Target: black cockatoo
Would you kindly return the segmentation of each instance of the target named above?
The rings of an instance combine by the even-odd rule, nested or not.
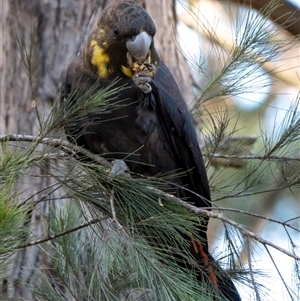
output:
[[[95,93],[118,79],[117,84],[126,86],[114,101],[122,101],[122,108],[99,114],[95,123],[83,124],[78,123],[75,128],[66,126],[67,135],[78,144],[97,154],[110,154],[109,159],[124,159],[131,172],[145,176],[156,176],[179,172],[181,174],[169,180],[175,187],[173,192],[179,197],[198,207],[211,207],[210,191],[205,166],[198,143],[195,128],[184,100],[170,71],[160,58],[155,48],[154,37],[156,30],[153,20],[144,8],[132,0],[123,1],[114,1],[102,11],[100,18],[89,36],[81,53],[68,67],[62,83],[61,99],[63,108],[72,105],[82,92],[92,88]],[[195,240],[191,237],[185,237],[190,243],[190,254],[201,267],[202,271],[197,278],[201,281],[210,281],[221,293],[228,300],[236,301],[241,300],[237,291],[230,278],[214,271],[213,259],[208,250],[206,232],[208,218],[200,225],[198,235],[202,238],[201,242]],[[204,272],[208,277],[202,277]],[[76,91],[80,91],[77,96]]]

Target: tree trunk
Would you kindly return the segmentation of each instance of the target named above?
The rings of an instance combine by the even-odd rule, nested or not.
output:
[[[0,40],[2,50],[0,63],[1,77],[0,122],[0,134],[10,133],[29,134],[34,135],[38,133],[39,118],[41,119],[49,113],[58,90],[61,75],[65,67],[78,52],[83,41],[86,37],[102,9],[108,1],[102,0],[93,1],[55,0],[32,0],[28,1],[20,0],[2,0],[1,27],[2,34]],[[162,58],[171,69],[186,99],[191,101],[193,97],[191,79],[187,66],[177,48],[175,32],[175,14],[168,0],[161,1],[146,0],[141,2],[152,16],[157,26],[156,45]],[[12,275],[1,276],[1,298],[23,298],[27,300],[37,300],[25,284],[29,285],[35,282],[33,267],[38,268],[49,261],[49,255],[39,246],[34,246],[18,252],[14,263]],[[46,172],[37,168],[29,172],[35,177],[28,177],[25,182],[17,184],[22,191],[21,199],[33,196],[32,201],[36,202],[47,196],[47,192],[37,193],[52,184],[54,180],[44,176]],[[30,223],[33,230],[33,237],[39,238],[47,233],[46,218],[49,212],[50,201],[46,199],[36,205],[30,218]],[[46,171],[48,166],[43,166]]]

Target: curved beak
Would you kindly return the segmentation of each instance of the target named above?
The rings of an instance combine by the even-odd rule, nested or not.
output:
[[[145,61],[148,55],[149,49],[152,42],[152,37],[145,32],[143,31],[137,35],[132,37],[126,42],[126,46],[129,53],[137,62],[142,63]]]

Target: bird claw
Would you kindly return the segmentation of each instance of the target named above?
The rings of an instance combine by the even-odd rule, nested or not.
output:
[[[146,68],[149,73],[154,73],[156,71],[156,67],[152,64],[146,62],[146,63],[143,64]]]
[[[142,91],[142,92],[146,94],[152,91],[152,87],[151,87],[150,83],[152,80],[151,76],[147,73],[143,71],[138,71],[140,72],[136,72],[133,76],[133,78],[132,78],[137,87],[139,87]]]
[[[152,87],[151,87],[150,83],[152,80],[151,76],[153,75],[156,69],[156,67],[152,64],[145,62],[141,64],[135,62],[131,55],[127,52],[127,62],[129,66],[134,72],[134,74],[132,78],[136,86],[140,88],[142,92],[146,94],[152,91]]]
[[[112,163],[113,164],[109,173],[109,176],[113,177],[118,176],[123,174],[127,171],[129,171],[129,169],[125,162],[123,160],[115,159],[117,160],[113,160]]]

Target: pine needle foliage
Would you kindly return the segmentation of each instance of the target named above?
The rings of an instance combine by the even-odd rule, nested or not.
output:
[[[21,200],[19,196],[19,192],[15,190],[15,183],[31,160],[17,149],[13,151],[5,141],[0,147],[0,243],[0,265],[6,267],[15,249],[25,238],[31,229],[27,226],[28,220],[27,213],[31,210],[32,206],[29,204],[24,204],[21,207]]]
[[[219,111],[208,117],[206,144],[203,150],[207,163],[215,206],[210,213],[204,210],[199,213],[196,209],[174,200],[166,193],[161,193],[168,187],[170,178],[180,174],[166,175],[162,178],[148,177],[127,171],[119,175],[112,175],[113,164],[105,159],[66,141],[62,128],[76,129],[77,124],[88,124],[95,112],[102,114],[124,107],[122,101],[112,104],[123,87],[116,88],[118,78],[111,85],[95,93],[96,85],[88,93],[84,93],[62,112],[58,97],[49,115],[43,119],[39,118],[39,133],[36,137],[14,134],[1,137],[0,162],[0,275],[9,272],[10,255],[38,244],[44,251],[49,266],[31,267],[38,280],[28,287],[41,300],[99,300],[104,301],[147,300],[193,300],[197,301],[224,300],[223,296],[216,296],[214,288],[204,282],[201,287],[196,280],[196,265],[188,255],[183,254],[195,270],[191,271],[179,266],[170,254],[183,253],[188,247],[181,234],[189,234],[195,231],[205,215],[209,214],[223,223],[225,235],[223,252],[216,255],[216,268],[219,273],[225,273],[244,287],[251,287],[255,300],[264,300],[269,292],[260,280],[267,277],[264,271],[255,268],[254,256],[258,246],[267,249],[273,247],[294,259],[294,288],[288,286],[275,262],[273,262],[291,300],[297,300],[297,287],[299,290],[299,245],[293,239],[291,233],[299,233],[299,216],[287,221],[281,221],[252,213],[249,209],[223,208],[224,214],[218,214],[219,201],[237,199],[243,201],[249,196],[263,195],[269,191],[282,191],[287,188],[296,193],[300,183],[299,146],[300,129],[299,96],[288,110],[281,125],[274,124],[274,129],[270,134],[261,129],[262,150],[255,154],[251,153],[253,144],[257,141],[257,137],[244,137],[237,139],[239,116],[230,116],[229,110]],[[235,25],[235,47],[229,52],[218,43],[213,28],[204,27],[203,31],[213,43],[212,48],[219,62],[214,71],[205,69],[203,64],[194,63],[194,67],[207,77],[207,82],[194,108],[203,112],[206,101],[213,97],[227,97],[247,92],[254,93],[267,83],[262,82],[261,86],[253,85],[254,72],[266,63],[274,59],[290,45],[290,40],[276,40],[277,30],[267,19],[277,5],[278,1],[271,1],[259,15],[249,12],[240,20],[241,15],[232,17]],[[286,231],[291,248],[287,250],[275,245],[243,227],[244,216],[267,221],[280,226]],[[47,191],[45,199],[41,197],[39,202],[47,202],[51,208],[46,219],[46,230],[38,238],[32,234],[28,213],[37,209],[31,200]],[[33,178],[40,175],[31,174],[31,167],[37,167],[44,172],[43,176],[50,178],[55,182],[27,199],[22,199],[22,191],[30,189],[30,184],[25,184],[18,191],[15,184],[22,182],[25,177]],[[35,72],[31,60],[35,48],[24,51],[20,40],[18,46],[29,76]],[[243,217],[238,217],[239,223],[227,217],[229,211],[235,211]],[[167,243],[172,237],[172,249]]]
[[[189,62],[196,74],[201,74],[206,80],[199,93],[199,97],[194,109],[201,108],[203,103],[211,99],[220,97],[224,99],[230,96],[236,96],[246,93],[259,94],[261,89],[269,85],[269,81],[265,79],[265,74],[255,72],[261,69],[266,63],[274,61],[279,58],[280,54],[296,46],[292,43],[300,37],[283,39],[280,33],[280,29],[270,22],[270,16],[280,5],[279,0],[272,0],[258,13],[252,10],[239,9],[235,12],[230,6],[228,14],[232,24],[233,46],[229,49],[223,45],[216,33],[216,28],[212,27],[206,16],[196,7],[188,1],[188,4],[180,0],[180,4],[184,7],[194,20],[197,25],[197,30],[201,32],[203,37],[210,42],[210,48],[207,55],[201,51],[200,57],[195,59],[193,56],[188,56],[187,61]],[[208,65],[210,55],[216,57],[216,63]],[[276,69],[271,71],[276,74]],[[286,24],[282,24],[283,29]]]

